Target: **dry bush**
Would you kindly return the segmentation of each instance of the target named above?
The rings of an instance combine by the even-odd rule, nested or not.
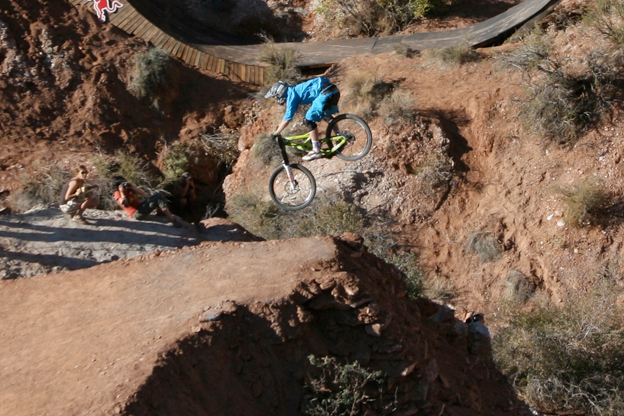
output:
[[[380,371],[372,371],[362,367],[356,360],[352,363],[343,364],[333,357],[325,357],[317,358],[313,356],[308,356],[312,368],[307,377],[306,387],[311,394],[306,395],[302,408],[303,413],[310,416],[333,416],[337,415],[352,416],[369,414],[370,408],[381,409],[382,414],[390,414],[394,409],[394,400],[387,400],[388,404],[384,404],[383,389],[387,383],[387,377]]]
[[[296,50],[292,48],[280,46],[270,40],[263,46],[260,57],[260,61],[269,64],[267,75],[268,83],[273,83],[280,80],[290,83],[297,83],[301,78],[301,73],[297,65],[301,57],[300,53]]]
[[[523,304],[528,301],[535,291],[535,286],[521,271],[514,269],[510,269],[503,284],[503,295],[504,299],[514,305]]]
[[[621,346],[624,342],[621,307],[617,303],[617,296],[621,293],[611,285],[599,284],[595,292],[586,294],[577,293],[567,301],[564,307],[550,305],[538,306],[527,312],[513,314],[508,327],[499,331],[493,342],[494,357],[499,366],[529,405],[542,414],[565,414],[613,416],[624,414],[624,351]]]
[[[423,295],[428,298],[445,302],[451,300],[457,296],[456,289],[452,280],[436,275],[425,280],[423,286],[424,288]]]
[[[335,36],[346,37],[364,35],[369,37],[384,33],[391,34],[402,30],[412,23],[428,16],[443,13],[453,0],[321,0],[315,12],[325,21],[327,26],[334,28]]]
[[[584,16],[584,20],[588,26],[592,27],[616,44],[620,46],[624,45],[624,2],[620,0],[594,0],[588,4],[588,9]]]
[[[272,166],[277,165],[280,157],[280,150],[278,144],[272,138],[270,134],[265,133],[261,133],[255,137],[253,146],[251,150],[252,157],[266,166]]]
[[[451,66],[453,67],[460,66],[466,63],[479,61],[482,57],[480,53],[464,42],[457,46],[453,46],[427,50],[425,55],[430,59],[444,66]]]
[[[520,115],[524,122],[525,128],[543,137],[545,143],[555,142],[564,145],[574,145],[579,138],[590,129],[596,127],[611,110],[619,89],[614,86],[620,81],[624,61],[621,50],[594,50],[586,56],[573,59],[569,56],[557,57],[554,49],[552,36],[537,29],[525,37],[521,46],[510,52],[499,55],[499,61],[505,65],[522,70],[529,80],[525,97],[520,100]]]
[[[394,125],[406,121],[413,121],[416,114],[414,100],[409,92],[401,90],[394,90],[390,95],[385,97],[381,102],[377,112],[387,126]]]
[[[290,212],[281,210],[272,202],[262,200],[254,194],[250,193],[237,195],[228,201],[225,208],[233,222],[239,223],[251,232],[266,239],[281,239],[326,234],[339,236],[346,232],[360,233],[362,229],[363,219],[362,215],[354,206],[343,201],[338,201],[322,196],[317,196],[310,206],[303,210]]]
[[[478,255],[481,262],[490,262],[500,259],[502,251],[500,245],[495,238],[490,235],[490,232],[484,231],[471,231],[468,235],[465,246],[467,251]]]
[[[10,203],[12,208],[19,212],[24,212],[34,208],[56,206],[59,204],[61,191],[66,182],[72,177],[72,172],[53,165],[42,165],[36,162],[33,167],[35,168],[31,174],[21,176],[20,179],[23,185],[15,194],[10,196]]]
[[[394,52],[407,58],[412,58],[412,57],[420,55],[420,51],[418,50],[413,49],[406,45],[401,43],[398,44],[393,47]]]
[[[568,223],[577,227],[581,227],[601,224],[607,219],[611,197],[607,191],[599,184],[592,180],[588,180],[578,185],[569,187],[556,187],[555,189],[565,197],[566,210],[564,219]]]
[[[416,172],[420,178],[421,182],[421,190],[428,196],[434,196],[439,189],[445,187],[449,187],[453,178],[453,174],[454,164],[452,158],[445,152],[440,151],[438,152],[429,154],[418,168]]]

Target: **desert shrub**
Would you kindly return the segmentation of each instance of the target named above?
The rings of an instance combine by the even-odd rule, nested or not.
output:
[[[28,175],[23,175],[19,178],[23,185],[10,199],[11,207],[17,211],[22,212],[38,207],[46,207],[58,205],[60,198],[61,191],[66,182],[72,177],[72,172],[66,170],[54,165],[43,165],[39,163],[35,163],[33,172]]]
[[[354,206],[343,201],[335,201],[323,196],[317,196],[311,205],[303,210],[291,212],[281,210],[272,202],[262,200],[254,194],[250,193],[238,194],[227,203],[226,210],[233,221],[239,223],[251,232],[266,239],[305,237],[322,234],[326,234],[339,236],[346,232],[360,232],[363,222],[363,217]]]
[[[375,75],[362,72],[356,72],[349,75],[346,82],[348,94],[344,100],[354,109],[351,111],[357,113],[366,119],[368,119],[378,116],[382,117],[387,125],[391,125],[403,121],[409,121],[414,119],[415,115],[415,106],[412,97],[409,92],[402,90],[398,80],[387,81]]]
[[[382,409],[382,414],[387,414],[393,409],[392,402],[384,405],[383,401],[384,397],[380,394],[386,382],[386,376],[379,371],[371,371],[363,367],[356,361],[349,364],[342,364],[334,357],[325,357],[317,358],[313,356],[308,357],[313,368],[308,374],[306,385],[311,394],[305,396],[303,407],[303,414],[314,416],[347,415],[351,416],[367,414],[367,405],[376,402],[380,403],[377,407]]]
[[[178,179],[183,173],[189,171],[190,161],[186,146],[179,143],[175,143],[170,146],[166,146],[163,150],[165,153],[164,162],[164,166],[161,170],[164,175],[166,180]]]
[[[153,104],[158,108],[160,101],[165,90],[172,88],[172,77],[170,73],[171,61],[171,57],[163,50],[156,48],[152,48],[147,51],[136,54],[133,72],[129,88],[129,90],[139,98],[144,99]]]
[[[111,169],[113,171],[115,176],[121,176],[130,182],[140,187],[154,188],[161,180],[160,174],[150,163],[150,162],[130,153],[119,150],[115,156],[116,162]]]
[[[448,187],[453,179],[453,173],[454,165],[451,157],[446,152],[436,152],[428,155],[417,169],[415,173],[420,177],[421,183],[421,188],[424,194],[430,196],[434,195],[437,190],[443,187]]]
[[[503,283],[503,298],[512,305],[522,304],[529,300],[535,291],[535,286],[521,271],[514,269],[510,269]]]
[[[426,52],[426,56],[430,59],[439,62],[440,64],[452,66],[460,66],[466,63],[481,60],[481,54],[470,46],[465,41],[459,45],[435,49],[431,49]]]
[[[393,125],[403,121],[410,121],[414,120],[416,114],[414,100],[409,92],[401,90],[394,90],[390,95],[385,97],[381,102],[378,109],[378,113],[386,125]]]
[[[565,200],[566,209],[564,218],[567,223],[577,227],[600,224],[606,219],[609,209],[610,195],[601,185],[592,180],[587,180],[575,186],[567,187],[556,187],[555,189],[564,196]]]
[[[260,57],[260,61],[269,64],[267,72],[267,80],[271,83],[281,80],[290,83],[297,83],[301,78],[301,73],[297,65],[302,56],[296,49],[280,46],[270,40],[263,46]]]
[[[441,13],[445,11],[446,7],[452,4],[452,0],[326,0],[321,0],[316,11],[328,25],[337,29],[337,35],[356,36],[362,35],[371,36],[384,32],[392,33],[402,30],[410,24],[427,16]]]
[[[562,145],[572,145],[588,130],[595,127],[611,109],[611,104],[617,93],[614,83],[621,77],[621,70],[624,65],[621,50],[595,50],[575,64],[584,68],[583,71],[568,69],[565,64],[568,58],[558,59],[554,54],[552,37],[538,29],[526,36],[521,46],[510,53],[500,54],[500,61],[507,65],[524,71],[529,77],[529,84],[524,98],[520,100],[520,115],[524,122],[525,128],[543,137],[545,143],[556,142]]]
[[[498,332],[493,344],[494,357],[499,366],[528,404],[542,414],[576,414],[610,416],[621,415],[624,411],[624,351],[621,347],[624,341],[621,309],[616,300],[617,293],[612,290],[600,290],[595,293],[574,296],[563,308],[551,305],[539,306],[528,312],[512,314],[509,326]]]
[[[421,267],[420,258],[416,254],[409,250],[399,246],[392,234],[388,233],[381,224],[368,224],[362,231],[362,236],[367,247],[370,252],[388,263],[395,265],[405,275],[406,291],[409,299],[416,300],[423,293],[424,287],[423,279],[425,274]],[[387,224],[387,219],[383,219],[382,222]]]
[[[265,133],[261,133],[255,137],[253,146],[251,150],[253,158],[259,161],[264,165],[269,166],[273,166],[280,157],[280,149],[276,142],[272,138],[270,134]]]
[[[471,231],[468,235],[465,245],[467,252],[477,254],[481,262],[491,262],[497,260],[501,257],[501,250],[500,246],[495,238],[491,236],[489,232],[485,231]]]
[[[322,234],[337,235],[341,235],[346,232],[360,233],[363,223],[363,217],[357,210],[353,204],[349,204],[343,201],[339,201],[335,202],[321,197],[322,201],[317,205],[309,215],[303,213],[299,226],[299,233],[303,236],[310,236]]]
[[[620,0],[595,0],[588,3],[588,9],[584,16],[584,20],[589,26],[594,28],[617,45],[624,45],[624,2]]]
[[[284,215],[274,203],[262,200],[253,193],[242,193],[236,195],[226,202],[225,208],[231,220],[241,225],[246,229],[255,235],[268,239],[277,239],[281,237],[281,220]]]
[[[452,280],[436,275],[427,279],[423,283],[423,296],[428,298],[445,302],[455,298],[457,295],[455,287]]]
[[[398,43],[400,44],[394,46],[393,48],[394,52],[407,58],[411,58],[420,54],[419,50],[412,49],[412,48],[402,43]]]
[[[213,134],[204,134],[200,135],[200,140],[206,156],[214,158],[218,162],[219,166],[224,172],[228,173],[236,161],[240,153],[238,149],[238,142],[239,134],[232,132],[220,132]]]

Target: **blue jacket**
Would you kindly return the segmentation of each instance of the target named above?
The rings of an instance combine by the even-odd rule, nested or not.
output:
[[[283,119],[290,121],[294,116],[300,104],[312,104],[306,115],[306,119],[316,122],[321,120],[324,116],[338,112],[337,106],[332,106],[328,109],[324,108],[328,98],[339,91],[337,90],[322,95],[324,89],[333,84],[325,77],[318,77],[294,86],[288,87],[287,93],[286,110]]]

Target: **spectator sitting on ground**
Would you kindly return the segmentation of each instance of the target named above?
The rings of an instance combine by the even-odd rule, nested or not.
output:
[[[195,188],[195,184],[191,176],[188,172],[182,173],[181,179],[175,182],[171,190],[171,210],[178,215],[183,215],[184,212],[188,212],[192,210],[192,205],[197,199]]]
[[[117,182],[117,188],[114,193],[114,197],[117,203],[130,217],[140,221],[146,220],[151,213],[155,210],[165,215],[173,225],[184,227],[188,229],[193,229],[192,225],[184,221],[179,217],[173,214],[169,209],[166,198],[160,193],[155,193],[148,197],[144,191],[129,182],[123,181]]]
[[[76,174],[72,179],[63,186],[60,197],[59,206],[62,212],[69,215],[72,220],[84,224],[89,224],[82,215],[87,208],[96,208],[99,204],[99,200],[92,191],[99,187],[96,185],[85,186],[85,180],[89,173],[87,169],[84,165],[80,165]]]

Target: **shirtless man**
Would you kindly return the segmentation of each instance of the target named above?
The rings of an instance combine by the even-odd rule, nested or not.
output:
[[[83,224],[89,224],[83,217],[84,211],[88,208],[96,208],[99,204],[99,199],[93,193],[93,189],[98,188],[98,185],[85,186],[85,181],[89,173],[87,168],[83,165],[80,165],[76,174],[62,189],[60,197],[59,206],[62,212],[68,214],[73,221]]]

